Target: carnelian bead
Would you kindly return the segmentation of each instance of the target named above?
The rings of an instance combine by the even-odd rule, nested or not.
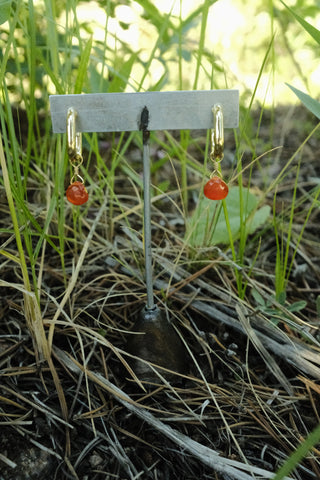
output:
[[[87,202],[88,200],[88,193],[83,183],[79,181],[76,181],[69,185],[66,192],[66,196],[69,202],[75,205],[81,205]]]
[[[227,197],[228,193],[229,190],[227,185],[220,177],[216,176],[212,178],[205,184],[204,189],[204,195],[208,198],[212,200],[221,200]]]

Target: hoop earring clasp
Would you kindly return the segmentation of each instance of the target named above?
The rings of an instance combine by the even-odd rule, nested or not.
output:
[[[82,161],[82,134],[76,131],[76,121],[77,113],[73,107],[70,107],[67,112],[67,125],[66,129],[67,131],[68,153],[70,160]]]
[[[216,104],[212,109],[214,122],[213,123],[213,127],[211,135],[211,147],[212,147],[210,155],[211,160],[216,161],[221,161],[224,155],[223,151],[224,147],[224,133],[223,114],[222,105]]]

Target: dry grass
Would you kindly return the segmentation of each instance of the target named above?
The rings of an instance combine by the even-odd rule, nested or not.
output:
[[[288,288],[288,301],[307,300],[307,306],[301,314],[291,312],[273,299],[275,243],[271,229],[264,232],[258,261],[251,270],[257,242],[248,241],[246,266],[241,266],[242,277],[248,282],[246,298],[240,301],[237,293],[234,264],[228,251],[217,247],[191,253],[183,239],[183,219],[178,217],[179,191],[175,188],[170,201],[164,197],[153,203],[153,228],[155,287],[158,306],[170,320],[182,342],[185,371],[171,377],[164,367],[155,370],[153,383],[136,377],[134,355],[128,346],[135,331],[135,323],[145,303],[145,292],[141,238],[141,203],[134,188],[121,189],[122,176],[119,172],[117,202],[112,206],[114,235],[111,239],[105,222],[111,208],[107,198],[103,205],[92,204],[86,216],[80,216],[76,235],[71,208],[66,209],[65,225],[67,234],[63,270],[58,253],[47,244],[38,267],[41,274],[41,310],[52,362],[38,361],[30,333],[26,327],[23,294],[16,285],[21,283],[19,268],[10,258],[1,258],[0,349],[0,423],[1,479],[23,478],[128,479],[234,479],[269,478],[319,421],[320,365],[318,326],[315,299],[319,291],[320,272],[318,242],[319,209],[314,211],[297,255]],[[306,158],[299,194],[304,195],[320,171],[315,151],[320,145],[310,145],[303,151]],[[1,247],[16,255],[15,239],[10,235],[11,221],[3,188],[0,187],[1,217]],[[320,478],[319,450],[316,445],[291,477],[303,480]],[[277,315],[259,309],[251,294],[257,290]],[[289,176],[279,189],[279,201],[286,203],[293,181]],[[36,191],[28,206],[39,219],[39,205]],[[303,211],[297,210],[294,227],[297,236],[303,219]],[[258,176],[252,180],[262,189],[262,179]],[[289,140],[296,141],[293,131],[286,133]],[[52,221],[51,234],[57,230]]]

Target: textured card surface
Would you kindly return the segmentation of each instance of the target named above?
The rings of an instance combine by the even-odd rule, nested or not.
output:
[[[219,104],[223,107],[224,128],[237,128],[239,120],[239,90],[210,90],[208,91],[145,92],[141,93],[113,93],[69,95],[50,95],[50,103],[53,129],[53,133],[62,133],[66,131],[66,122],[67,110],[72,106],[77,112],[76,128],[78,132],[112,132],[140,130],[141,114],[145,106],[149,112],[148,131],[159,130],[210,129],[213,125],[213,116],[212,109],[215,104]]]

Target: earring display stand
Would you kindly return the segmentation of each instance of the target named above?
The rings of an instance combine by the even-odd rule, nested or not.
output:
[[[66,133],[67,113],[70,107],[77,111],[76,122],[76,129],[77,133],[86,132],[109,132],[142,131],[143,149],[142,155],[143,167],[143,191],[145,274],[147,297],[146,305],[141,313],[136,325],[135,331],[142,332],[146,335],[134,335],[133,345],[131,349],[134,353],[139,352],[139,356],[143,359],[177,372],[182,372],[183,365],[180,341],[170,323],[162,315],[154,300],[152,263],[151,228],[150,165],[149,141],[150,131],[157,130],[202,130],[213,129],[213,119],[212,108],[217,104],[221,105],[223,112],[224,128],[237,128],[239,119],[239,92],[235,90],[210,90],[206,91],[186,91],[162,92],[85,94],[73,95],[50,95],[50,103],[53,129],[53,133]],[[137,373],[147,382],[155,379],[154,371],[144,362],[138,362],[137,367]]]

